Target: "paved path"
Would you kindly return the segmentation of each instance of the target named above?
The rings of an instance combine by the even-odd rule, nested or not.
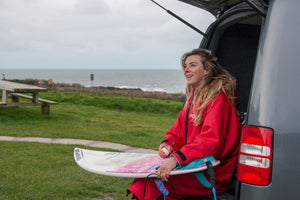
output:
[[[0,136],[0,141],[13,141],[34,142],[47,143],[64,144],[68,144],[83,145],[92,147],[103,148],[112,149],[121,151],[125,152],[144,153],[156,153],[158,152],[150,149],[147,149],[139,148],[121,144],[108,142],[92,140],[77,139],[63,138],[52,138],[32,137],[20,137],[4,136]]]

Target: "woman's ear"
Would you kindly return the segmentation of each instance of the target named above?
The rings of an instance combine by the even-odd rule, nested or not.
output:
[[[204,69],[204,75],[207,76],[209,75],[209,69]]]

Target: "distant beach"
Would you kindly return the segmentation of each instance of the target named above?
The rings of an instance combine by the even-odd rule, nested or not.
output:
[[[62,69],[60,70],[54,69],[0,69],[1,76],[7,79],[18,79],[22,80],[27,79],[34,79],[45,80],[52,79],[54,83],[80,84],[85,87],[111,87],[123,89],[140,89],[143,91],[157,92],[174,93],[184,93],[185,85],[185,79],[182,70],[124,70],[108,70],[86,69],[78,69],[74,70],[68,69]]]

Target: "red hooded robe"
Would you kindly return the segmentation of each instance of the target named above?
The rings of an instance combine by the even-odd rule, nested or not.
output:
[[[180,165],[185,165],[197,159],[212,155],[216,159],[221,161],[220,165],[214,167],[215,175],[216,189],[217,193],[222,193],[227,191],[231,187],[238,155],[240,136],[242,125],[229,98],[223,92],[204,108],[203,115],[203,120],[201,124],[196,127],[193,121],[194,117],[192,99],[191,97],[187,105],[183,108],[173,126],[166,133],[166,139],[162,142],[168,145],[174,150],[172,154],[177,160]],[[207,188],[200,183],[193,173],[189,174],[170,176],[169,183],[163,183],[170,193],[166,199],[184,198],[207,195],[212,194],[211,189]],[[136,179],[132,185],[128,188],[127,193],[132,192],[139,200],[143,199],[145,188],[145,179]],[[161,194],[151,177],[147,181],[145,200],[153,200]],[[189,114],[187,127],[188,131],[186,136],[186,129],[185,122],[187,113]],[[206,171],[204,176],[208,177]],[[175,196],[172,185],[176,193]],[[190,110],[188,108],[191,103]]]

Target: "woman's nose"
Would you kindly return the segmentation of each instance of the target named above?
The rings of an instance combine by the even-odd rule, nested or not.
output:
[[[189,68],[187,65],[184,69],[184,72],[186,72],[190,69]]]

